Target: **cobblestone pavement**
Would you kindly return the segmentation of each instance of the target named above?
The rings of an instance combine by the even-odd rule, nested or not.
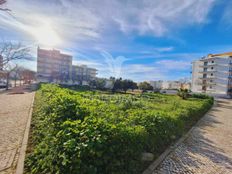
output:
[[[22,88],[18,88],[10,91],[8,93],[4,93],[0,94],[0,174],[13,174],[15,170],[19,153],[20,147],[23,137],[28,117],[31,104],[34,94],[33,92],[29,92]]]
[[[203,118],[190,134],[175,150],[171,152],[157,168],[152,174],[232,174],[232,100],[223,99],[217,102],[219,103],[205,116]]]

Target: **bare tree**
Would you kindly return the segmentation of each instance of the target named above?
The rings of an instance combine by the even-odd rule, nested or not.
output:
[[[10,73],[15,70],[16,67],[17,69],[17,66],[13,66],[13,62],[17,60],[28,59],[28,60],[31,59],[30,51],[30,47],[26,47],[20,43],[5,42],[1,42],[3,43],[0,43],[0,73],[6,74],[5,75],[5,76],[7,83],[7,88],[8,90]]]
[[[10,42],[4,42],[0,43],[0,55],[2,58],[2,63],[3,67],[6,66],[11,62],[15,60],[24,59],[31,59],[31,55],[29,54],[30,52],[30,48],[23,45],[19,42],[20,43],[13,43],[9,41]]]
[[[35,80],[36,73],[33,71],[25,68],[21,68],[19,72],[20,79],[23,80],[24,85],[25,84],[29,84],[33,81]]]
[[[0,9],[1,11],[5,11],[9,12],[11,10],[7,8],[2,8],[3,5],[6,4],[7,0],[0,0]]]

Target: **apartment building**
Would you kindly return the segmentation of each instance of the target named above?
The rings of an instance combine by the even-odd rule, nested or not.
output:
[[[54,50],[50,50],[40,49],[38,46],[37,53],[37,81],[42,82],[48,82],[65,83],[69,82],[71,80],[72,70],[72,56],[70,55],[64,54],[62,53],[58,50],[52,49]]]
[[[151,81],[149,82],[151,86],[152,86],[154,90],[160,90],[162,87],[163,81],[161,80],[157,81]]]
[[[88,85],[90,81],[94,80],[96,77],[97,73],[97,69],[88,67],[89,66],[83,65],[79,65],[81,66],[75,65],[73,65],[72,68],[72,77],[73,83],[79,84],[82,85]]]
[[[153,89],[155,90],[166,89],[170,90],[171,89],[178,89],[182,88],[189,89],[189,84],[185,83],[187,82],[175,81],[164,81],[161,80],[157,81],[151,81],[149,82],[152,87],[153,85]]]
[[[210,54],[200,59],[193,62],[192,63],[192,91],[198,93],[206,93],[210,95],[217,96],[230,96],[232,91],[232,52],[227,52],[229,53],[215,54]]]

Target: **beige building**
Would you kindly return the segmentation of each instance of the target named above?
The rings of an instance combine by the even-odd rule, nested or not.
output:
[[[88,67],[86,65],[82,65],[78,66],[79,65],[73,65],[72,68],[72,79],[73,83],[83,85],[88,85],[90,81],[94,80],[96,77],[97,73],[97,69]]]
[[[38,46],[37,55],[37,81],[42,82],[48,82],[65,83],[69,82],[71,80],[72,70],[72,56],[65,54],[62,53],[58,50],[50,50],[40,49]]]

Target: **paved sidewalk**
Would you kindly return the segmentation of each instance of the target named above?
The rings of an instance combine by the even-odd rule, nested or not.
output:
[[[153,172],[153,174],[232,174],[232,100],[223,99],[217,102],[219,103],[205,116],[203,118],[196,127],[190,134],[188,138],[183,141],[175,150],[168,155],[165,159]]]
[[[28,120],[29,112],[34,94],[34,92],[29,92],[29,90],[21,87],[21,88],[12,89],[8,92],[3,92],[5,93],[0,94],[0,174],[14,174],[16,166],[20,148],[22,141],[27,121]]]

